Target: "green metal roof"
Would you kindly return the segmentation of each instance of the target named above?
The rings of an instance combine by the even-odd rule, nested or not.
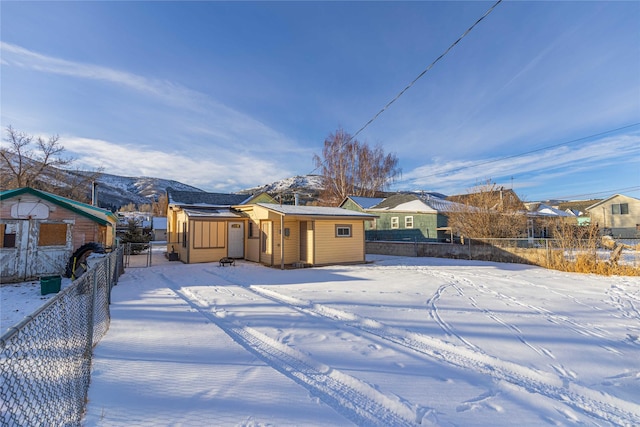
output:
[[[115,225],[117,218],[111,211],[95,207],[91,205],[66,198],[50,193],[28,187],[25,187],[16,189],[0,192],[0,201],[7,200],[25,194],[29,194],[43,199],[69,210],[94,221],[102,225]]]

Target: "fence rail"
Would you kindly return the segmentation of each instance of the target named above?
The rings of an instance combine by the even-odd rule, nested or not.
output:
[[[111,289],[117,282],[123,268],[123,250],[120,248],[108,255],[39,309],[0,337],[0,426],[79,426],[86,403],[86,398],[90,380],[90,371],[93,346],[104,336],[109,326],[110,318],[109,306]]]

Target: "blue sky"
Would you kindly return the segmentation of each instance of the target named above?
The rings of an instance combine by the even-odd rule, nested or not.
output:
[[[479,1],[467,2],[57,2],[1,1],[1,125],[36,135],[59,134],[67,153],[76,159],[73,166],[127,176],[151,176],[177,180],[210,191],[231,192],[314,171],[313,155],[321,153],[324,139],[340,127],[353,135],[451,45],[495,3]],[[356,138],[398,156],[403,175],[391,190],[428,190],[451,194],[464,193],[479,183],[491,180],[514,190],[525,200],[603,198],[618,192],[640,198],[640,2],[552,2],[504,1]]]

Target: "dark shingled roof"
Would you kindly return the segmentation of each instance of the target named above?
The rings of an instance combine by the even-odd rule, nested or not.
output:
[[[228,206],[239,205],[250,199],[253,195],[241,194],[213,193],[194,191],[179,191],[172,188],[167,188],[168,202],[172,204],[176,204],[186,206],[200,206],[204,205],[213,206]]]
[[[407,194],[399,193],[393,195],[386,198],[380,203],[372,207],[375,209],[382,209],[386,208],[391,209],[401,204],[420,199],[414,194]]]

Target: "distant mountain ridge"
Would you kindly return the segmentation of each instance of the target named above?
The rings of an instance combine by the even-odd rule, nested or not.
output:
[[[203,190],[177,181],[150,177],[127,177],[103,173],[97,180],[97,195],[98,203],[102,208],[117,209],[122,206],[132,203],[137,205],[146,204],[157,201],[159,196],[164,195],[168,187],[181,191],[191,191],[202,192]],[[301,204],[315,203],[323,187],[321,175],[306,175],[282,179],[271,183],[238,191],[237,194],[256,194],[265,192],[283,203],[294,203],[294,194],[298,194],[299,200]]]
[[[174,180],[150,177],[127,177],[102,173],[96,181],[97,185],[97,197],[99,206],[112,209],[116,209],[122,206],[132,203],[137,205],[148,204],[152,202],[157,201],[160,196],[165,194],[168,187],[183,191],[204,191],[200,189]]]

